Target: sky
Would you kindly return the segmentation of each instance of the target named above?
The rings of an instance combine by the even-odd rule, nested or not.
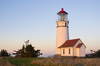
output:
[[[100,49],[100,0],[0,0],[0,51],[1,49],[5,49],[9,52],[11,53],[15,52],[12,50],[16,50],[21,49],[23,44],[25,45],[24,41],[30,40],[30,42],[35,48],[36,49],[40,49],[43,54],[42,56],[48,56],[53,55],[55,54],[56,36],[56,28],[57,14],[61,9],[62,8],[68,13],[69,27],[69,38],[72,39],[80,38],[87,48],[86,49],[86,53],[90,53],[90,51],[91,49],[95,51],[98,51],[96,50]]]

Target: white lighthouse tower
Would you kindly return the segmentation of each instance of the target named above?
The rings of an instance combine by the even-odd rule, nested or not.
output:
[[[58,47],[62,45],[66,40],[69,40],[69,36],[68,25],[69,21],[68,23],[68,18],[67,17],[68,13],[63,10],[63,7],[60,12],[57,13],[58,17],[58,19],[56,23],[57,23],[57,29],[56,42],[56,47],[55,54],[58,55],[60,54],[60,49]]]

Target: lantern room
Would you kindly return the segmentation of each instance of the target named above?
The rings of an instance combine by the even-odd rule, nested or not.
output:
[[[68,13],[67,12],[63,10],[63,7],[60,12],[59,10],[58,14],[57,12],[58,17],[58,21],[67,21],[67,15]]]

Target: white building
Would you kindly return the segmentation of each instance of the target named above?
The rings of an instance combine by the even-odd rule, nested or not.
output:
[[[57,30],[56,43],[56,48],[55,55],[66,56],[71,57],[75,57],[73,56],[78,57],[85,57],[85,51],[86,47],[80,39],[75,39],[69,40],[69,36],[68,25],[69,22],[67,17],[68,13],[64,11],[63,12],[63,7],[61,11],[57,13],[58,17],[58,21],[56,22],[57,24]]]

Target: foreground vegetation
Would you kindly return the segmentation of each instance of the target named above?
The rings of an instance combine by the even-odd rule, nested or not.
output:
[[[39,59],[36,59],[31,62],[33,64],[37,64],[41,66],[100,66],[100,59],[98,58],[50,58],[46,59],[41,59],[43,60]]]
[[[9,63],[9,62],[6,58],[5,60],[0,57],[0,66],[15,66],[13,64]]]
[[[8,63],[10,63],[14,66],[39,66],[41,65],[33,64],[29,63],[33,60],[38,59],[36,58],[5,58],[2,60],[6,60],[10,62]]]
[[[100,58],[3,58],[5,59],[0,59],[0,66],[99,66],[100,64]]]

